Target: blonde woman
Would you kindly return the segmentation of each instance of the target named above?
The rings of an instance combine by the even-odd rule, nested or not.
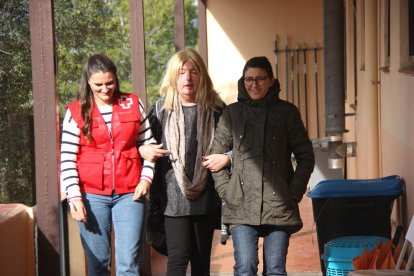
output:
[[[156,162],[154,181],[151,191],[150,210],[151,203],[158,199],[164,221],[168,259],[167,270],[167,275],[186,275],[187,266],[190,261],[192,275],[210,275],[210,254],[214,228],[220,215],[220,206],[221,202],[215,190],[211,172],[222,168],[230,163],[230,156],[223,154],[207,155],[214,137],[215,127],[222,110],[225,105],[215,90],[204,63],[199,54],[194,49],[185,49],[176,53],[170,59],[160,89],[161,99],[157,101],[149,114],[152,118],[152,127],[156,140],[161,144],[141,147],[140,151],[143,157]]]

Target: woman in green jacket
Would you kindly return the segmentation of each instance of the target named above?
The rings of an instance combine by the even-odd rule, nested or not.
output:
[[[286,275],[286,258],[290,235],[300,230],[303,224],[300,217],[298,204],[306,191],[307,184],[315,164],[313,148],[296,106],[279,98],[280,84],[273,76],[271,64],[266,57],[255,57],[247,61],[242,76],[238,82],[238,101],[230,105],[224,110],[217,127],[211,154],[233,151],[233,169],[231,174],[224,170],[213,173],[216,190],[225,204],[223,211],[223,222],[229,225],[233,241],[235,261],[234,275],[257,275],[258,255],[258,237],[264,237],[264,268],[263,275]]]

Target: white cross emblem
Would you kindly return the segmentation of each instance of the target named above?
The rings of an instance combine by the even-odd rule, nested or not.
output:
[[[133,103],[131,98],[128,98],[128,96],[124,95],[122,96],[118,99],[118,101],[119,105],[124,109],[129,109],[132,105]],[[125,102],[126,100],[126,104]]]

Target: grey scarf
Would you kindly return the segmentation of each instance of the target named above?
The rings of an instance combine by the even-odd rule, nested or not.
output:
[[[197,104],[197,138],[198,146],[193,180],[191,182],[188,178],[185,171],[185,155],[186,151],[185,140],[185,135],[184,116],[181,103],[178,97],[178,93],[175,93],[173,103],[173,109],[168,111],[165,132],[167,147],[171,151],[170,158],[178,184],[182,193],[190,200],[196,199],[204,189],[207,183],[208,177],[208,170],[202,166],[202,156],[207,155],[209,152],[214,136],[215,125],[214,114],[213,110],[206,110],[201,104]]]

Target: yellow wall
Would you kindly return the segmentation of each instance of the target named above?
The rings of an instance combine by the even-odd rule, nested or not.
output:
[[[359,178],[359,179],[380,177],[397,174],[405,180],[406,188],[403,198],[405,202],[402,209],[402,213],[404,217],[403,223],[407,224],[414,212],[414,205],[411,199],[414,195],[414,174],[413,170],[414,158],[413,142],[414,134],[414,109],[410,106],[414,99],[413,93],[414,81],[414,67],[407,69],[409,62],[407,44],[408,46],[407,17],[407,1],[390,1],[390,57],[386,52],[386,39],[388,31],[386,24],[387,15],[385,1],[368,0],[364,1],[358,1],[354,7],[351,0],[346,0],[347,14],[347,38],[346,54],[348,66],[347,71],[347,94],[346,107],[349,112],[351,104],[356,106],[356,116],[347,119],[347,127],[351,130],[347,137],[357,140],[357,154],[354,165],[348,172],[348,178]],[[397,213],[393,215],[394,221],[398,221],[401,215]],[[355,37],[353,19],[356,13]],[[354,40],[357,46],[354,50]],[[355,86],[357,90],[355,97]]]
[[[208,0],[207,7],[208,66],[216,89],[220,92],[226,103],[235,102],[237,95],[237,81],[241,76],[244,64],[250,57],[265,55],[272,63],[276,75],[275,64],[274,46],[275,34],[278,39],[278,49],[284,49],[287,35],[288,43],[288,48],[296,49],[298,45],[302,48],[305,42],[308,48],[313,48],[315,43],[317,47],[323,47],[323,17],[322,0],[292,0],[288,1],[278,0],[261,1],[241,0]],[[306,51],[307,75],[309,126],[309,134],[311,138],[317,138],[316,117],[314,51]],[[317,51],[318,56],[319,124],[320,134],[324,133],[324,125],[323,111],[324,107],[323,92],[323,51]],[[279,80],[281,84],[281,98],[286,99],[286,53],[281,51],[278,55],[279,73]],[[300,91],[302,100],[300,106],[303,120],[306,121],[304,109],[303,54],[300,51]],[[296,76],[295,72],[294,77],[294,86],[297,87]],[[293,59],[296,68],[296,52]],[[292,87],[289,73],[289,87]],[[290,63],[290,53],[288,59]]]
[[[410,219],[414,212],[414,204],[412,198],[414,198],[414,109],[413,107],[414,97],[413,91],[414,83],[414,71],[412,67],[410,75],[399,71],[404,68],[408,60],[406,49],[404,50],[407,44],[407,33],[405,29],[403,20],[407,17],[403,13],[408,10],[404,5],[409,1],[391,1],[391,28],[390,32],[391,38],[391,48],[389,67],[389,72],[380,69],[379,102],[380,146],[381,157],[380,159],[381,175],[399,174],[406,180],[407,216]],[[386,65],[386,60],[385,55],[380,55],[380,66]],[[381,35],[385,31],[380,28]],[[379,48],[383,48],[382,43]]]
[[[21,204],[0,204],[0,275],[21,275],[30,276],[35,275],[35,259],[34,236],[33,211],[31,208]]]
[[[378,36],[377,32],[378,28],[377,19],[378,4],[377,0],[367,0],[365,1],[360,1],[357,6],[359,12],[357,13],[357,32],[361,34],[357,39],[357,50],[358,56],[356,65],[354,69],[357,73],[357,94],[356,139],[358,149],[357,164],[357,177],[363,179],[376,178],[380,176],[379,165],[379,133],[378,110],[379,105],[378,94],[378,71]],[[348,33],[349,36],[353,33]],[[347,12],[354,12],[350,10]]]

